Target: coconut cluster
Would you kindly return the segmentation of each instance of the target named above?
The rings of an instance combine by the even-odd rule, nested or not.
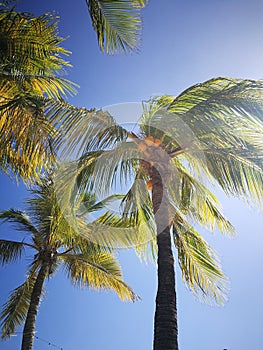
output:
[[[138,144],[138,149],[143,155],[141,163],[141,166],[145,174],[149,176],[150,178],[152,177],[153,169],[154,164],[160,160],[161,158],[161,152],[163,152],[162,148],[161,147],[162,143],[160,139],[154,138],[153,136],[149,136],[139,143]],[[147,189],[148,190],[152,190],[152,180],[149,180],[146,185]],[[158,147],[160,151],[158,153]]]

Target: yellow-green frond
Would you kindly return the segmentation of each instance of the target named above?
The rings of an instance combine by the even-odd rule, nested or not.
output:
[[[49,168],[54,161],[54,153],[51,145],[52,139],[56,133],[53,127],[46,118],[43,113],[43,106],[42,102],[38,100],[21,98],[20,97],[11,101],[7,109],[4,105],[0,106],[0,136],[1,140],[0,155],[0,166],[8,173],[13,172],[20,175],[24,180],[36,178],[43,167]]]
[[[69,65],[69,63],[62,59],[61,55],[68,55],[69,51],[63,49],[60,45],[63,39],[58,36],[58,17],[51,14],[46,14],[36,17],[28,13],[20,13],[13,11],[0,10],[0,29],[2,38],[1,55],[2,63],[1,67],[4,72],[9,72],[14,75],[25,74],[50,75],[60,70]]]
[[[240,150],[211,150],[205,152],[206,158],[206,164],[209,172],[227,194],[238,196],[249,202],[253,201],[258,205],[262,206],[263,201],[263,160],[262,155],[263,153],[259,154],[258,150],[249,152]]]
[[[0,317],[1,321],[2,334],[1,335],[2,338],[9,338],[15,331],[18,327],[22,325],[26,317],[27,313],[30,303],[31,295],[34,285],[36,278],[36,272],[34,267],[29,273],[26,281],[21,285],[14,290],[7,301],[3,306],[3,310]]]
[[[222,303],[226,300],[227,280],[223,273],[215,252],[205,241],[196,230],[195,230],[178,215],[175,218],[173,226],[173,232],[175,245],[178,253],[178,258],[183,280],[193,293],[202,299],[211,302]]]
[[[54,127],[47,118],[44,112],[45,98],[51,98],[60,99],[62,95],[75,92],[75,85],[69,81],[57,76],[63,69],[69,65],[61,56],[70,53],[60,46],[62,39],[58,36],[57,19],[54,15],[48,14],[36,17],[27,13],[18,13],[14,11],[0,10],[0,24],[1,46],[0,59],[1,63],[0,72],[0,138],[1,142],[0,153],[0,167],[9,174],[19,175],[26,181],[31,182],[38,178],[39,174],[44,168],[49,170],[55,159],[51,143],[56,133]]]
[[[68,254],[61,257],[64,261],[68,275],[72,280],[74,284],[78,284],[83,287],[88,287],[99,290],[111,290],[117,293],[121,300],[127,300],[134,301],[139,298],[126,283],[122,279],[122,273],[119,264],[112,254],[104,252],[98,252],[100,253],[86,255],[82,254],[78,255],[72,255]]]
[[[109,148],[127,139],[127,131],[116,123],[113,117],[109,113],[102,110],[79,108],[62,101],[49,100],[46,106],[46,115],[48,119],[59,131],[59,137],[55,143],[57,149],[59,149],[60,153],[68,158],[73,154],[76,158],[80,156],[85,152],[95,151]]]
[[[199,223],[208,229],[212,231],[217,228],[222,232],[230,235],[234,233],[234,229],[230,221],[224,216],[219,202],[217,198],[198,178],[193,176],[177,159],[172,160],[176,166],[176,173],[170,179],[167,186],[168,188],[168,196],[170,197],[171,203],[176,209],[176,210],[181,212],[183,216],[184,216]]]

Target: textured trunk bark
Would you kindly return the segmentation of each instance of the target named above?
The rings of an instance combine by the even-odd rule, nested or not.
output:
[[[48,263],[44,263],[41,267],[35,282],[32,293],[29,307],[25,323],[23,332],[23,336],[21,350],[33,350],[34,335],[36,320],[37,313],[43,286],[46,276],[48,269]]]
[[[166,194],[163,185],[165,179],[161,177],[157,171],[155,171],[152,178],[153,185],[152,192],[152,197],[154,213],[157,227],[158,262],[158,287],[156,299],[156,306],[154,324],[154,350],[178,350],[178,336],[177,315],[175,281],[174,259],[171,247],[171,239],[169,221],[168,203],[166,198]]]

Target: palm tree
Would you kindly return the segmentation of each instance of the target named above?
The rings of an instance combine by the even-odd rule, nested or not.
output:
[[[154,350],[178,350],[178,339],[174,261],[171,242],[171,234],[176,249],[183,279],[192,291],[205,299],[223,302],[225,293],[226,281],[214,251],[191,224],[191,220],[213,230],[217,227],[220,231],[233,234],[233,226],[222,214],[217,198],[210,190],[211,184],[220,187],[227,195],[238,196],[262,205],[263,191],[263,141],[263,81],[237,80],[225,78],[217,78],[191,87],[176,97],[169,96],[157,97],[144,105],[144,112],[139,124],[134,130],[139,130],[136,134],[127,130],[117,123],[110,114],[101,110],[87,111],[64,104],[64,108],[52,106],[59,111],[53,118],[55,123],[59,113],[64,116],[64,126],[68,132],[68,138],[64,144],[58,144],[63,152],[83,153],[79,160],[65,171],[63,191],[77,179],[83,188],[105,194],[115,182],[121,180],[131,185],[122,203],[123,214],[147,225],[149,230],[155,234],[158,250],[158,285],[154,329]]]
[[[58,36],[57,17],[51,14],[47,14],[37,17],[27,13],[20,13],[1,9],[0,14],[0,116],[0,138],[1,142],[0,153],[0,168],[9,174],[13,173],[20,176],[25,180],[33,180],[44,167],[49,168],[54,160],[54,151],[52,147],[52,138],[58,134],[44,113],[45,98],[60,99],[64,95],[74,92],[74,85],[67,80],[59,77],[58,73],[63,71],[63,69],[71,65],[60,56],[70,54],[60,46],[63,40]]]
[[[86,0],[89,12],[93,27],[97,34],[98,42],[100,48],[102,52],[106,51],[106,53],[127,52],[138,50],[139,40],[140,40],[141,26],[142,22],[140,13],[142,8],[147,4],[148,0]]]
[[[29,250],[33,252],[30,268],[25,282],[14,290],[5,304],[1,313],[2,327],[2,338],[8,338],[14,333],[17,327],[24,324],[22,344],[21,350],[31,350],[33,347],[34,333],[38,308],[45,280],[56,272],[59,266],[63,265],[69,279],[75,284],[100,290],[107,289],[115,291],[121,299],[134,301],[138,298],[131,289],[122,279],[121,269],[113,254],[109,250],[87,240],[87,236],[92,234],[91,229],[86,223],[82,215],[77,215],[78,234],[62,214],[61,209],[56,199],[56,195],[52,181],[44,180],[40,186],[31,191],[34,196],[27,200],[28,212],[12,209],[1,211],[0,218],[5,221],[15,224],[15,229],[26,234],[24,239],[17,241],[0,239],[0,262],[4,265],[17,260],[22,257],[22,253]],[[104,203],[95,203],[95,196],[85,195],[83,201],[86,214],[102,207]],[[76,213],[80,203],[75,200],[74,204]],[[108,215],[108,221],[114,222],[110,217]]]

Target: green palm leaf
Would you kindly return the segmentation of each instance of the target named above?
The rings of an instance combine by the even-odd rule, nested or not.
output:
[[[138,47],[141,29],[141,21],[140,10],[147,2],[143,0],[86,0],[92,22],[93,27],[96,31],[100,48],[103,52],[110,53],[132,51],[136,50]]]
[[[63,40],[58,36],[57,19],[54,15],[48,14],[36,17],[26,13],[18,13],[14,11],[8,11],[0,10],[0,35],[1,39],[0,60],[0,137],[1,141],[0,156],[0,167],[8,173],[19,175],[25,180],[31,181],[36,178],[43,167],[50,168],[54,160],[54,154],[51,144],[53,138],[56,134],[54,127],[44,114],[45,97],[59,99],[64,95],[75,92],[74,84],[65,79],[58,77],[59,72],[70,65],[61,56],[68,55],[68,51],[63,49],[60,45]]]
[[[15,174],[19,174],[24,179],[31,179],[37,176],[37,172],[41,170],[43,165],[47,168],[51,166],[50,161],[54,160],[54,153],[51,145],[52,139],[56,133],[52,126],[43,114],[43,103],[39,100],[32,99],[28,100],[21,98],[17,98],[12,101],[7,109],[4,104],[0,108],[0,114],[1,118],[0,125],[1,129],[0,134],[2,141],[0,151],[0,166],[8,173],[12,170]]]
[[[105,205],[117,201],[124,200],[124,195],[110,195],[97,203],[95,194],[86,191],[96,187],[95,183],[99,183],[97,179],[94,183],[91,178],[92,172],[96,173],[96,171],[90,169],[89,166],[93,167],[92,162],[93,157],[98,152],[91,152],[89,159],[82,160],[83,165],[78,168],[74,167],[74,162],[65,164],[65,169],[59,168],[59,174],[55,177],[56,193],[61,215],[59,219],[59,225],[55,228],[60,232],[69,232],[69,225],[72,231],[72,240],[77,234],[89,241],[94,242],[107,249],[124,248],[141,245],[137,235],[142,230],[133,220],[122,218],[109,210],[105,211]],[[99,215],[95,213],[95,217],[90,218],[89,214],[99,210]],[[90,181],[88,184],[83,178],[90,177]],[[65,230],[61,229],[60,225],[65,225]],[[82,186],[83,182],[89,187]]]
[[[107,211],[95,220],[89,223],[85,222],[84,221],[83,225],[79,224],[79,234],[87,240],[94,243],[98,244],[100,248],[109,251],[113,251],[117,249],[121,249],[135,247],[141,244],[139,237],[139,233],[141,229],[141,226],[133,224],[130,220],[126,220],[109,211]],[[143,234],[145,240],[145,231]]]
[[[196,230],[195,230],[178,215],[174,216],[173,230],[174,240],[178,253],[178,259],[183,279],[186,284],[193,293],[207,301],[223,303],[226,298],[227,284],[227,280],[224,275],[215,252],[205,241]]]
[[[168,195],[176,210],[189,219],[198,222],[209,230],[213,231],[217,227],[222,232],[233,235],[234,229],[230,222],[226,218],[223,214],[218,199],[197,177],[194,177],[176,158],[172,161],[177,165],[175,174],[171,178],[167,186],[168,190]]]
[[[228,151],[223,149],[213,151],[212,149],[206,152],[205,151],[207,168],[209,172],[216,180],[226,193],[242,197],[246,199],[249,202],[253,201],[260,205],[262,204],[263,188],[258,184],[263,183],[263,170],[262,155],[256,155],[257,152],[242,152],[242,150],[233,150]]]
[[[2,333],[1,337],[4,339],[9,337],[15,332],[16,328],[22,325],[26,317],[27,313],[30,303],[31,295],[36,278],[36,269],[34,266],[30,271],[28,275],[27,280],[21,285],[14,290],[5,304],[4,304],[2,312],[0,317],[2,321],[1,320]]]
[[[70,155],[81,156],[84,150],[95,151],[102,149],[106,149],[123,141],[128,137],[127,131],[116,123],[114,119],[109,113],[102,110],[79,108],[62,101],[48,100],[46,106],[46,115],[48,119],[60,132],[60,137],[56,139],[54,144],[56,148],[59,148],[61,155],[69,157]]]
[[[2,240],[1,238],[0,243],[0,263],[3,265],[13,262],[21,258],[24,248],[24,244],[20,242],[11,241],[7,240]]]
[[[74,255],[67,254],[60,257],[64,260],[66,270],[69,276],[72,280],[74,284],[78,284],[83,287],[87,286],[98,290],[105,289],[110,289],[115,291],[122,300],[129,300],[134,301],[138,298],[128,285],[122,281],[122,274],[119,266],[116,260],[112,254],[104,252],[92,255],[90,254],[86,255],[84,254]]]
[[[37,231],[37,229],[33,224],[29,217],[25,212],[11,208],[11,209],[8,210],[4,210],[0,212],[0,219],[4,222],[8,222],[12,223],[14,228],[19,231],[31,233],[35,234]]]
[[[35,17],[28,13],[18,13],[14,11],[10,11],[0,10],[1,35],[2,44],[1,49],[1,70],[6,72],[15,73],[27,73],[31,73],[39,75],[43,74],[54,73],[65,66],[69,66],[69,64],[61,58],[61,54],[69,54],[69,51],[63,49],[60,45],[63,39],[58,36],[58,28],[57,17],[52,14],[45,14],[39,17]]]

